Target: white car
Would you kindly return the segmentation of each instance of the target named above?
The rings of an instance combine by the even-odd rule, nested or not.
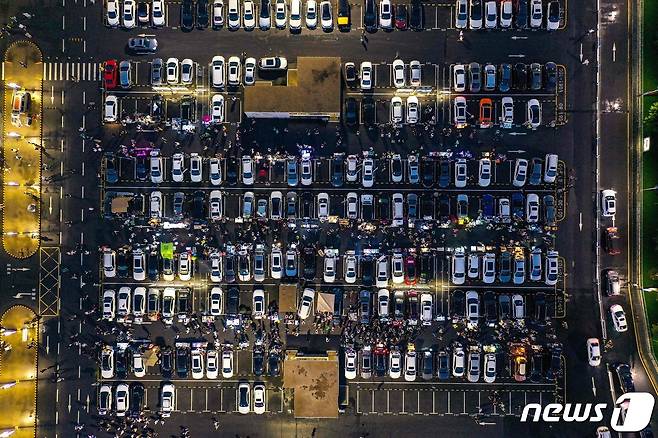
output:
[[[496,357],[495,353],[487,353],[484,357],[484,381],[487,383],[494,383],[495,381],[497,372]]]
[[[454,377],[463,377],[465,372],[465,353],[463,347],[457,345],[453,350],[453,360],[452,373]]]
[[[417,366],[417,356],[415,351],[407,351],[405,355],[404,364],[404,381],[411,382],[416,380],[417,369],[416,364]]]
[[[406,76],[404,62],[399,59],[394,60],[392,65],[393,81],[396,88],[401,88],[405,86],[406,82]]]
[[[616,191],[610,189],[606,189],[601,191],[601,205],[602,213],[601,213],[603,217],[614,217],[616,213]]]
[[[610,311],[614,327],[616,331],[620,333],[622,332],[626,332],[628,328],[627,322],[626,318],[625,313],[621,305],[615,304],[610,307]]]
[[[220,28],[224,25],[224,5],[223,0],[214,0],[212,6],[212,28],[216,30]]]
[[[455,187],[460,188],[465,187],[468,179],[467,168],[467,164],[466,159],[461,158],[456,160],[455,165]]]
[[[471,290],[466,292],[466,316],[468,323],[470,327],[477,327],[479,320],[479,297],[476,291]]]
[[[454,112],[454,124],[457,129],[462,129],[468,126],[467,119],[467,112],[466,101],[465,97],[461,96],[457,96],[454,100],[454,106],[453,110]]]
[[[587,341],[587,346],[588,362],[590,366],[596,367],[600,365],[601,361],[601,352],[599,340],[596,338],[588,338]]]
[[[329,195],[324,192],[317,194],[317,215],[320,222],[325,222],[329,219],[330,205]]]
[[[124,0],[123,5],[122,13],[123,25],[125,28],[130,29],[136,27],[135,8],[135,0]]]
[[[151,182],[155,184],[159,184],[163,182],[163,162],[162,158],[156,155],[150,156],[150,174]]]
[[[500,124],[501,128],[508,129],[512,128],[514,120],[514,105],[513,98],[508,96],[502,97],[502,109],[501,122]]]
[[[559,270],[558,269],[558,251],[548,251],[546,255],[545,264],[545,285],[552,286],[557,284]]]
[[[211,158],[209,161],[209,176],[211,184],[215,186],[220,185],[222,181],[222,169],[220,160],[217,158]]]
[[[390,120],[392,124],[398,124],[402,123],[403,119],[403,105],[401,97],[397,96],[393,96],[391,99],[390,110]]]
[[[101,385],[99,392],[98,399],[98,414],[103,416],[108,414],[112,408],[112,394],[110,385]]]
[[[465,254],[463,249],[456,249],[452,256],[451,269],[451,279],[452,283],[456,285],[460,285],[464,284],[466,275],[466,270],[465,266],[466,262],[465,258]]]
[[[539,198],[537,194],[531,193],[526,196],[526,219],[528,223],[537,223],[539,219]]]
[[[402,254],[398,253],[394,253],[391,258],[391,266],[392,280],[394,284],[402,284],[404,281],[404,274],[403,259]]]
[[[243,12],[243,25],[246,30],[254,30],[256,22],[255,17],[254,5],[253,1],[249,0],[245,0],[243,4],[244,9]]]
[[[286,0],[276,0],[275,7],[275,24],[277,28],[282,29],[286,27],[287,15],[287,7]]]
[[[176,289],[169,287],[164,289],[163,293],[162,306],[162,319],[165,324],[172,324],[173,320],[174,312],[174,307],[176,296]]]
[[[305,157],[300,160],[300,175],[301,185],[306,186],[310,186],[313,182],[313,163],[311,159],[307,157]]]
[[[242,414],[248,414],[251,409],[251,397],[250,392],[251,389],[248,382],[241,382],[238,387],[238,412]]]
[[[467,277],[475,279],[479,277],[480,259],[479,254],[475,253],[471,253],[468,257],[468,266]]]
[[[129,385],[125,383],[121,383],[117,385],[115,393],[115,410],[116,416],[121,417],[125,416],[129,408]]]
[[[146,300],[146,287],[135,287],[132,297],[132,309],[134,318],[134,322],[138,324],[142,323],[145,312]]]
[[[393,23],[393,9],[390,0],[381,0],[379,3],[379,26],[383,29],[392,29]]]
[[[514,319],[520,320],[525,318],[525,305],[523,297],[517,294],[512,296],[512,315]]]
[[[345,364],[344,368],[345,378],[349,380],[355,379],[357,374],[357,352],[350,348],[345,351]]]
[[[357,181],[358,175],[358,169],[357,171],[358,164],[358,160],[356,155],[348,155],[346,159],[346,182],[353,182]]]
[[[184,252],[179,255],[178,274],[180,281],[188,281],[191,279],[192,269],[191,265],[192,261],[189,252]]]
[[[357,219],[358,213],[358,195],[354,192],[349,192],[346,196],[346,217],[349,219]]]
[[[336,276],[336,256],[327,254],[325,252],[324,263],[324,267],[323,271],[324,271],[323,277],[325,282],[330,283],[334,283]]]
[[[120,22],[119,11],[119,0],[107,0],[106,5],[106,21],[107,25],[111,27],[115,27],[119,26]]]
[[[225,84],[224,79],[225,74],[224,72],[225,64],[225,60],[223,56],[218,56],[212,57],[211,68],[211,78],[212,86],[218,88],[223,88]]]
[[[228,26],[230,30],[235,30],[239,29],[241,24],[240,7],[240,1],[229,1],[228,16]]]
[[[298,311],[297,313],[299,318],[303,320],[307,319],[311,313],[315,297],[315,291],[310,288],[305,288],[302,295],[299,305]]]
[[[432,295],[428,293],[423,293],[425,294],[421,294],[420,300],[421,306],[420,318],[422,325],[427,326],[431,325],[433,318],[433,299]]]
[[[374,160],[371,158],[365,158],[362,162],[362,187],[367,188],[372,187],[374,183]]]
[[[282,275],[282,262],[283,256],[281,250],[277,248],[271,249],[270,258],[270,276],[274,279],[280,279]]]
[[[165,25],[165,8],[163,0],[153,0],[151,6],[151,13],[153,26],[157,27],[161,27]]]
[[[369,90],[372,88],[373,82],[372,84],[373,78],[373,68],[372,63],[368,61],[365,61],[360,64],[360,86],[362,90]]]
[[[171,413],[175,408],[175,389],[174,384],[170,383],[164,383],[161,390],[160,405],[161,415],[165,418],[170,417]]]
[[[104,110],[104,121],[107,123],[112,123],[117,122],[118,116],[118,100],[116,96],[111,95],[107,95],[105,99]]]
[[[463,29],[467,27],[468,21],[468,0],[456,0],[455,23],[455,27],[458,29]]]
[[[384,321],[388,320],[389,315],[390,301],[389,291],[386,289],[380,289],[377,294],[377,313],[380,319]]]
[[[194,75],[194,63],[191,59],[187,58],[181,62],[181,84],[188,85],[192,84]]]
[[[250,57],[245,60],[244,69],[244,85],[254,85],[256,78],[256,61],[254,57]]]
[[[492,29],[496,28],[498,19],[497,14],[497,6],[495,0],[488,0],[485,4],[484,12],[485,20],[485,29]]]
[[[132,266],[133,270],[133,279],[137,281],[141,281],[145,280],[146,276],[146,268],[145,270],[146,261],[144,252],[141,250],[135,250],[133,253],[133,262]]]
[[[212,221],[216,221],[222,219],[223,215],[223,204],[222,195],[221,191],[217,190],[210,191],[209,200],[209,216]]]
[[[412,60],[409,65],[410,73],[410,85],[416,87],[420,87],[422,80],[422,69],[420,61],[416,60]]]
[[[102,349],[100,362],[101,374],[102,378],[106,379],[110,379],[114,377],[114,356],[115,358],[114,350],[111,346],[107,345]]]
[[[241,62],[239,57],[235,56],[231,56],[228,60],[228,64],[227,68],[228,74],[228,84],[232,86],[238,86],[241,81]]]
[[[330,1],[325,0],[320,3],[320,10],[321,26],[324,31],[331,31],[333,28],[333,20],[332,5]]]
[[[541,105],[537,99],[530,99],[527,103],[527,124],[530,128],[535,129],[541,125],[542,116],[541,111]]]
[[[254,185],[253,165],[253,161],[250,156],[244,155],[241,160],[242,166],[242,180],[243,184],[248,185]]]
[[[206,377],[209,379],[216,379],[218,375],[218,355],[217,351],[213,349],[209,349],[206,353]]]
[[[184,157],[182,153],[175,153],[172,157],[172,180],[175,182],[183,182],[184,166]]]
[[[116,306],[115,301],[116,295],[114,290],[105,290],[103,294],[103,319],[108,320],[113,320],[115,317],[115,310]]]
[[[475,30],[482,29],[482,5],[481,0],[470,0],[469,23],[469,28]]]
[[[233,360],[234,359],[233,350],[227,349],[222,352],[222,377],[227,379],[232,377],[234,373]]]
[[[254,384],[253,391],[253,409],[255,414],[263,414],[266,409],[266,390],[265,385],[261,383],[256,383],[258,384]]]
[[[392,221],[391,226],[398,227],[404,225],[404,196],[400,193],[394,193],[391,198],[392,202]]]
[[[453,67],[453,90],[457,92],[464,92],[466,89],[466,72],[464,64],[455,64]]]
[[[491,182],[492,173],[491,160],[488,158],[481,158],[479,161],[479,172],[478,183],[480,187],[488,187]]]
[[[392,379],[396,379],[400,378],[401,374],[402,366],[402,355],[398,349],[391,349],[389,356],[389,375]]]
[[[382,255],[377,259],[376,266],[376,287],[383,288],[387,287],[388,283],[389,274],[388,263],[388,259],[386,255]]]
[[[503,28],[507,28],[511,27],[512,23],[513,15],[513,7],[512,0],[502,0],[500,6],[499,25]]]
[[[530,11],[530,24],[531,28],[537,28],[541,27],[543,20],[543,9],[542,0],[531,0]]]
[[[420,106],[418,98],[415,96],[408,96],[406,102],[406,122],[409,124],[414,124],[418,122],[419,118],[420,110]]]
[[[514,172],[513,179],[513,186],[518,187],[523,187],[526,182],[528,166],[528,161],[525,159],[517,158],[515,162]]]
[[[255,289],[253,293],[252,306],[252,317],[255,319],[262,319],[265,315],[266,310],[265,295],[263,289]]]
[[[179,83],[179,62],[177,58],[167,58],[166,65],[166,80],[168,84],[173,85]]]
[[[357,260],[355,254],[349,254],[344,256],[344,279],[346,283],[351,284],[356,283],[357,271]]]
[[[219,287],[212,287],[209,297],[209,304],[210,314],[213,316],[217,316],[221,315],[221,312],[223,297],[222,289]]]
[[[196,153],[192,153],[190,157],[190,178],[192,182],[198,183],[202,181],[202,158]]]
[[[289,28],[293,31],[297,31],[301,29],[302,23],[302,0],[290,0],[290,9]]]
[[[306,9],[305,20],[307,28],[311,29],[315,29],[317,26],[317,4],[316,0],[307,0],[306,5]]]
[[[203,354],[201,350],[196,348],[191,351],[191,371],[193,379],[202,379],[204,376],[204,365]]]
[[[212,106],[211,113],[211,117],[212,123],[223,123],[224,119],[224,99],[223,95],[217,94],[212,96],[211,105]]]
[[[140,378],[145,376],[146,370],[143,355],[139,352],[134,352],[132,358],[132,369],[135,377]]]

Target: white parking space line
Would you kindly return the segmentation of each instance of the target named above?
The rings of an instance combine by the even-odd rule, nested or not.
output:
[[[452,414],[451,409],[451,393],[449,392],[447,392],[447,410],[446,414]]]

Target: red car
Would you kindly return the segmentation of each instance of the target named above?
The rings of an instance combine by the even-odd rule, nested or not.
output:
[[[406,285],[415,285],[417,281],[416,270],[415,258],[409,254],[405,261],[405,276],[404,280]]]
[[[116,60],[112,59],[105,62],[104,67],[103,79],[105,88],[107,90],[113,89],[117,87],[118,79],[118,64]]]
[[[480,128],[488,128],[492,126],[492,122],[493,104],[491,98],[482,98],[480,101]]]
[[[400,30],[406,30],[408,25],[408,13],[406,5],[402,4],[397,4],[399,5],[395,5],[395,27]]]
[[[617,227],[607,227],[605,234],[604,246],[607,253],[611,255],[617,255],[621,253],[620,246],[618,231]]]

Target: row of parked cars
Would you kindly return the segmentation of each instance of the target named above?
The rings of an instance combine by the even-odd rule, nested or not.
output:
[[[255,159],[250,156],[242,156],[239,162],[235,159],[203,158],[195,152],[187,156],[179,152],[171,156],[170,173],[171,182],[185,182],[202,183],[207,182],[216,187],[226,182],[230,186],[240,183],[247,186],[270,182],[270,172],[272,165],[268,159]],[[441,188],[448,188],[453,184],[455,188],[467,188],[475,178],[469,175],[469,167],[473,167],[473,161],[463,158],[437,160],[410,154],[405,161],[400,154],[393,154],[388,161],[388,183],[421,184],[428,189],[436,184]],[[365,188],[372,188],[376,181],[376,172],[382,161],[367,156],[360,160],[356,155],[338,155],[331,159],[328,182],[334,187],[341,187],[346,183],[358,183]],[[537,157],[530,159],[518,158],[513,161],[512,187],[522,188],[527,185],[554,184],[558,173],[558,155],[547,153],[543,160]],[[316,161],[305,154],[301,159],[291,156],[284,160],[282,170],[288,187],[317,185]],[[165,182],[165,157],[153,150],[150,157],[137,158],[135,175],[139,181],[150,179],[154,185]],[[477,186],[481,188],[489,187],[495,179],[495,163],[491,158],[485,157],[477,160]],[[116,159],[110,157],[105,166],[106,181],[111,183],[118,182]]]
[[[462,96],[455,96],[453,103],[453,123],[456,129],[462,129],[468,127],[470,118],[477,118],[475,125],[481,128],[490,128],[496,123],[502,127],[508,129],[512,127],[514,123],[514,103],[512,98],[507,96],[502,98],[500,116],[498,121],[494,120],[493,116],[494,112],[494,105],[492,99],[486,98],[479,99],[479,115],[469,113],[468,110],[466,97]],[[542,105],[539,100],[534,98],[528,100],[526,104],[526,116],[524,124],[529,128],[535,129],[542,125]]]
[[[535,29],[544,28],[550,31],[556,30],[560,27],[561,19],[561,6],[559,0],[500,0],[456,0],[455,27],[459,29],[469,28],[474,30],[483,29],[510,28],[525,29],[529,27]]]
[[[348,346],[344,351],[344,362],[343,367],[345,379],[352,380],[359,376],[363,379],[370,379],[374,376],[395,379],[402,377],[408,382],[413,382],[419,377],[426,381],[434,379],[445,380],[452,378],[465,378],[470,382],[475,383],[482,380],[486,383],[494,383],[503,366],[499,362],[499,358],[508,356],[513,368],[513,378],[519,382],[529,379],[532,383],[553,382],[561,373],[561,347],[544,348],[540,346],[532,346],[531,352],[526,353],[525,349],[516,348],[509,356],[502,352],[497,352],[493,346],[464,346],[456,342],[451,348],[444,348],[436,352],[432,348],[417,350],[412,343],[403,351],[397,347],[388,348],[380,344],[373,346],[366,345],[359,350]],[[531,363],[528,370],[527,363],[529,358]]]
[[[466,92],[478,93],[483,92],[493,92],[497,91],[506,93],[512,91],[539,91],[554,92],[557,86],[558,78],[558,72],[557,65],[553,62],[549,62],[543,65],[539,63],[532,63],[528,65],[523,63],[510,64],[504,63],[497,66],[488,62],[483,66],[476,62],[472,62],[468,64],[455,64],[451,65],[452,73],[451,79],[453,91],[461,93]]]

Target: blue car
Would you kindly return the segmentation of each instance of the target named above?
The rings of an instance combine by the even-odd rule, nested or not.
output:
[[[520,192],[513,193],[511,198],[512,210],[512,214],[514,219],[519,220],[523,220],[525,216],[524,207],[525,209],[524,200],[524,195]]]
[[[494,215],[494,198],[493,196],[489,194],[485,194],[482,199],[482,214],[484,218],[492,218]]]
[[[285,275],[288,277],[297,277],[297,256],[295,250],[289,250],[286,252],[285,263]]]
[[[287,182],[289,186],[298,186],[298,177],[297,162],[295,158],[291,158],[287,160],[286,170],[287,178]]]
[[[370,322],[371,306],[371,295],[370,291],[366,290],[360,290],[360,298],[359,302],[360,302],[359,308],[360,312],[360,322],[363,324],[367,324]]]
[[[116,163],[117,165],[117,158],[112,154],[106,154],[105,159],[105,178],[107,183],[117,183],[119,178]]]

